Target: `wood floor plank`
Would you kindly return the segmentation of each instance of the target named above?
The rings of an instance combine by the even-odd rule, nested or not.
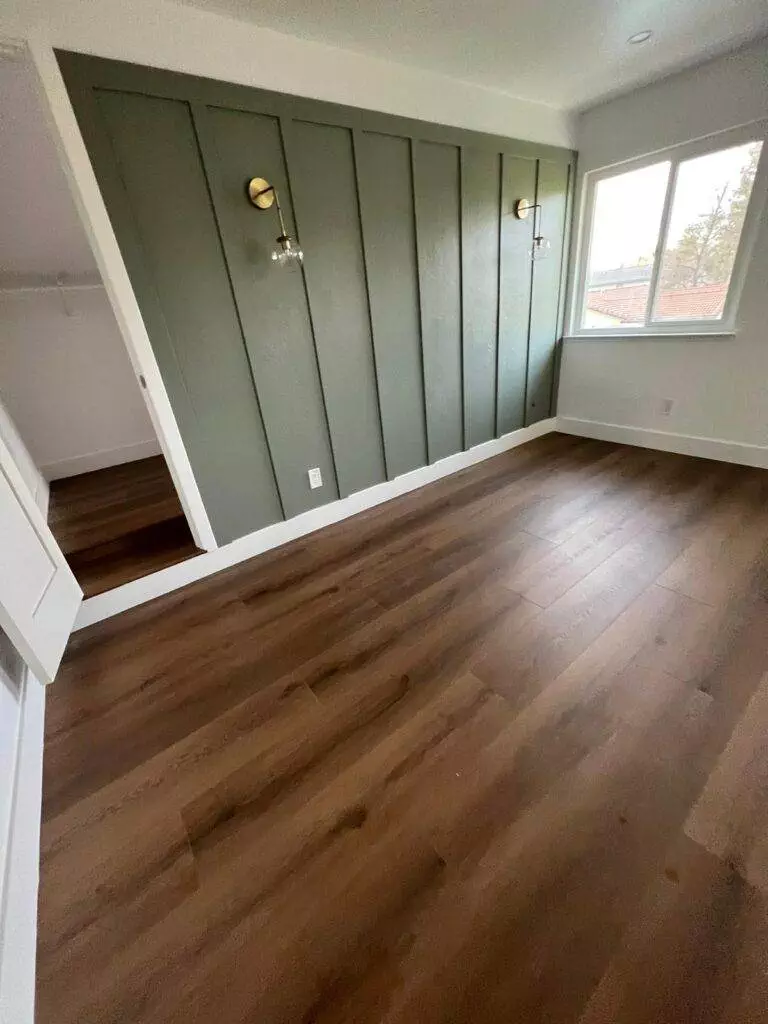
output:
[[[768,997],[768,902],[722,861],[684,837],[676,841],[667,853],[665,870],[655,878],[627,933],[620,949],[590,999],[578,1024],[678,1024],[682,1021],[701,1023],[717,1021],[721,1024],[756,1024],[764,1020]]]
[[[607,961],[629,916],[632,895],[641,893],[671,832],[677,827],[699,779],[693,764],[672,789],[668,785],[680,768],[660,761],[649,739],[652,734],[682,745],[689,754],[712,701],[703,695],[686,693],[681,683],[667,678],[663,685],[647,686],[630,720],[620,732],[599,744],[542,797],[508,820],[503,818],[485,849],[460,844],[461,860],[456,867],[463,884],[438,902],[404,970],[408,981],[396,998],[386,1021],[440,1021],[453,1012],[461,1020],[491,1021],[514,1019],[572,1020],[589,995],[591,979]],[[624,670],[638,683],[651,680],[644,668],[631,666]],[[449,867],[453,860],[451,848],[440,847]]]
[[[50,524],[63,551],[68,554],[90,548],[97,544],[115,540],[136,529],[174,518],[183,512],[165,462],[162,455],[140,460],[51,482]]]
[[[730,865],[753,885],[768,895],[768,753],[768,673],[766,673],[733,732],[726,748],[709,778],[706,787],[693,808],[685,824],[685,832],[692,839]]]
[[[198,553],[164,458],[156,456],[51,482],[50,489],[49,524],[87,598],[187,559]]]
[[[737,488],[722,500],[703,529],[699,530],[694,541],[665,572],[659,579],[660,584],[707,603],[716,605],[728,600],[733,590],[738,590],[750,568],[768,545],[768,525],[761,514],[768,502],[768,482],[756,472],[748,475]]]
[[[590,572],[556,601],[538,614],[532,622],[511,635],[497,641],[476,669],[482,679],[511,699],[518,700],[548,684],[575,658],[669,565],[680,549],[680,540],[665,533],[644,531]]]
[[[666,463],[659,465],[652,461],[644,466],[640,478],[631,480],[606,502],[596,502],[580,515],[570,520],[566,532],[543,557],[528,566],[515,567],[505,582],[510,587],[545,608],[572,586],[644,530],[652,527],[654,504],[664,500],[666,488],[670,483],[674,467]]]
[[[41,1024],[189,1024],[193,1022],[303,1024],[484,1024],[518,1020],[536,1024],[758,1024],[766,1006],[768,764],[768,474],[752,469],[552,434],[75,635],[47,702],[36,1015]]]

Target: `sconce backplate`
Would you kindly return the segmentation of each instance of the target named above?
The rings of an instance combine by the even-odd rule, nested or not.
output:
[[[267,209],[271,207],[275,200],[275,191],[271,189],[268,181],[259,177],[254,177],[248,183],[247,190],[249,199],[253,205],[261,209]]]
[[[527,219],[532,208],[532,204],[525,198],[522,198],[515,201],[513,211],[516,218],[521,219]]]

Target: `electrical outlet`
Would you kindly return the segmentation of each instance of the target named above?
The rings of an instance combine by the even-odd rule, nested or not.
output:
[[[309,485],[311,489],[316,489],[322,487],[322,477],[320,467],[315,467],[308,470]]]
[[[670,416],[674,405],[674,400],[667,398],[660,399],[659,408],[660,415],[666,417]]]

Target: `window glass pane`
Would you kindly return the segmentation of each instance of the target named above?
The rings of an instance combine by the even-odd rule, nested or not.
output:
[[[644,324],[654,256],[658,243],[660,226],[671,162],[666,161],[600,180],[596,186],[586,282],[586,292],[581,324],[583,328],[624,328]]]
[[[686,160],[679,165],[665,249],[663,256],[653,316],[654,320],[708,320],[721,318],[762,144],[754,142]]]

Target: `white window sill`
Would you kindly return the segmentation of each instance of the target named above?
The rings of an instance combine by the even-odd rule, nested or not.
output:
[[[642,339],[679,340],[733,339],[736,335],[735,329],[718,331],[636,332],[621,332],[593,334],[582,333],[565,335],[563,341],[608,341]]]

